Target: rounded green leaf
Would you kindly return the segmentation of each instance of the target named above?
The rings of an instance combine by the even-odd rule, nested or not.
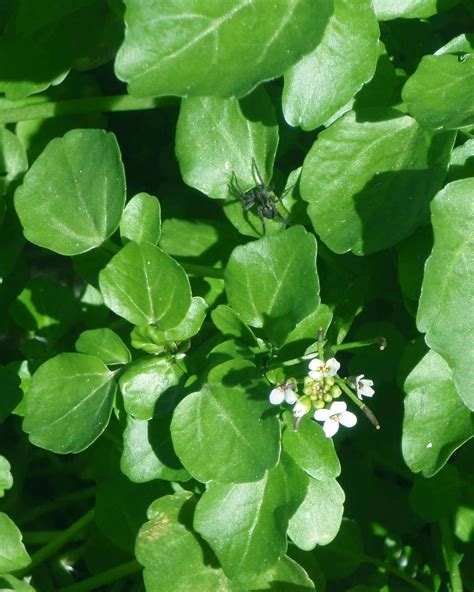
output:
[[[127,425],[123,435],[123,449],[120,466],[123,473],[133,482],[140,483],[160,479],[171,481],[184,481],[190,478],[189,474],[183,467],[175,453],[171,440],[169,419],[156,417],[150,420],[138,420],[127,415]]]
[[[415,73],[409,79],[402,90],[402,97],[406,104],[410,113],[424,127],[437,130],[451,130],[474,125],[474,55],[464,55],[462,59],[455,55],[446,54],[440,55],[423,57]]]
[[[153,502],[148,511],[149,521],[142,525],[138,534],[135,549],[137,560],[145,567],[143,576],[147,592],[182,591],[217,592],[230,592],[231,588],[227,586],[227,579],[221,570],[213,567],[216,558],[211,556],[214,561],[209,562],[209,550],[192,530],[192,522],[195,504],[192,494],[186,490],[162,497]]]
[[[472,386],[472,370],[474,363],[474,337],[472,329],[474,325],[474,309],[472,305],[474,297],[474,277],[472,271],[472,263],[474,255],[474,178],[456,181],[449,184],[436,196],[432,203],[432,220],[434,235],[434,248],[426,264],[417,319],[417,324],[420,331],[426,333],[425,339],[428,345],[445,359],[452,371],[452,375],[458,394],[469,409],[474,410],[474,390]]]
[[[13,485],[13,478],[11,472],[11,467],[9,462],[4,456],[0,455],[0,497],[4,497],[4,491],[10,489]]]
[[[395,110],[376,109],[362,113],[350,112],[320,134],[304,161],[301,179],[301,195],[309,204],[308,213],[316,231],[324,242],[335,252],[344,253],[350,250],[359,255],[371,253],[391,246],[410,235],[419,226],[428,220],[430,200],[439,189],[444,178],[454,137],[451,133],[433,137],[419,126],[415,120]]]
[[[33,164],[25,176],[22,186],[15,192],[15,206],[27,239],[35,244],[64,255],[76,255],[90,250],[100,245],[113,234],[119,224],[125,200],[125,178],[119,148],[114,135],[100,130],[84,130],[71,130],[64,137],[52,140]]]
[[[131,361],[131,356],[130,352],[119,336],[109,328],[93,329],[82,332],[75,345],[77,351],[86,354],[96,357],[103,361],[107,365],[126,364]]]
[[[345,499],[344,491],[334,479],[325,482],[310,478],[305,498],[289,522],[288,534],[292,541],[301,549],[308,551],[319,545],[325,545],[331,542],[336,536],[339,530],[343,514],[343,506]]]
[[[372,0],[375,13],[378,20],[389,20],[399,18],[424,18],[432,16],[442,9],[446,9],[455,4],[460,0]]]
[[[177,454],[183,464],[193,477],[203,482],[216,481],[223,483],[253,481],[261,479],[267,469],[274,467],[278,461],[280,450],[280,434],[278,418],[268,412],[268,403],[248,396],[244,388],[237,386],[227,386],[215,383],[185,397],[175,410],[171,426],[172,439]],[[243,371],[239,366],[237,373],[242,376]]]
[[[341,469],[332,439],[326,437],[320,425],[316,423],[308,417],[304,417],[296,431],[289,425],[284,430],[282,443],[285,450],[302,469],[314,478],[320,481],[329,481],[339,476]],[[287,417],[288,423],[291,424],[291,416]]]
[[[225,271],[225,285],[229,303],[245,323],[253,327],[263,327],[268,337],[278,343],[283,342],[287,336],[303,318],[310,314],[319,303],[319,282],[316,266],[316,255],[317,247],[315,237],[300,226],[295,226],[283,232],[257,240],[236,248],[231,255]]]
[[[24,568],[31,562],[31,560],[22,542],[22,536],[20,531],[8,515],[2,512],[0,515],[0,574],[11,572]]]
[[[0,128],[0,195],[4,195],[8,190],[12,183],[21,177],[28,167],[28,159],[22,144],[18,137],[6,128]]]
[[[306,130],[312,130],[323,124],[346,104],[365,83],[374,75],[378,57],[378,45],[379,29],[370,0],[334,0],[334,11],[324,32],[322,40],[316,48],[285,73],[285,83],[283,95],[283,107],[285,118],[290,125],[299,126]]]
[[[288,522],[304,498],[306,490],[308,478],[288,457],[284,456],[277,467],[267,472],[261,480],[249,483],[229,484],[211,483],[197,505],[194,520],[194,527],[212,547],[228,577],[248,578],[269,568],[285,554],[287,547],[287,533]]]
[[[115,70],[118,77],[128,83],[130,94],[138,96],[176,95],[181,96],[214,95],[224,97],[245,95],[260,82],[279,76],[302,56],[312,50],[319,41],[319,36],[315,32],[315,23],[327,20],[326,0],[277,0],[268,11],[267,0],[255,0],[251,3],[241,0],[223,0],[211,3],[206,0],[194,0],[191,10],[187,0],[164,4],[159,0],[126,0],[126,29],[125,40],[117,56]]]
[[[239,341],[253,345],[257,343],[255,336],[249,327],[244,323],[233,309],[226,305],[218,305],[211,313],[211,317],[214,324],[224,336],[231,337]]]
[[[130,199],[124,210],[120,224],[120,234],[124,244],[129,241],[142,242],[148,242],[153,244],[157,244],[161,235],[161,209],[160,204],[157,198],[146,193],[139,193]]]
[[[209,97],[195,97],[183,99],[177,124],[176,141],[176,151],[182,176],[186,183],[213,198],[222,199],[229,197],[229,183],[234,172],[244,192],[257,184],[252,175],[252,159],[254,159],[263,178],[266,182],[270,181],[278,140],[278,127],[273,106],[264,88],[258,88],[252,95],[240,101],[235,98],[225,99],[213,96]]]
[[[426,477],[430,477],[443,467],[453,452],[474,436],[474,416],[460,399],[453,382],[450,369],[444,359],[433,350],[426,354],[409,375],[404,383],[406,393],[402,440],[402,450],[405,461],[413,472],[421,472]]]
[[[243,579],[242,585],[240,586],[241,581],[239,577],[232,579],[236,584],[238,592],[242,592],[245,590],[273,590],[276,592],[303,592],[306,590],[315,590],[315,586],[304,569],[290,557],[284,556],[275,564],[255,578],[247,579]]]
[[[167,329],[175,326],[183,320],[191,303],[191,292],[188,278],[182,267],[173,259],[156,246],[148,243],[141,244],[130,242],[117,253],[99,275],[99,284],[106,305],[115,313],[136,325],[154,324],[160,329]]]
[[[126,369],[119,379],[120,389],[123,395],[125,411],[136,418],[145,420],[151,419],[156,411],[166,413],[176,397],[176,388],[183,373],[179,365],[168,359],[149,358],[139,360]]]
[[[474,139],[470,139],[463,144],[454,148],[451,154],[449,165],[448,180],[452,181],[464,178],[474,177]]]
[[[76,453],[82,451],[95,441],[107,426],[112,409],[116,387],[112,372],[99,359],[79,353],[63,353],[49,360],[40,366],[33,376],[27,396],[25,419],[23,423],[23,430],[29,434],[30,441],[37,446],[62,454],[71,452]]]

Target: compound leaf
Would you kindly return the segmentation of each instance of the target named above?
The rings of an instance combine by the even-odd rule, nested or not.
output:
[[[359,255],[371,253],[391,246],[410,235],[420,225],[428,221],[430,201],[440,187],[445,175],[454,138],[453,133],[441,134],[435,137],[421,128],[415,120],[397,111],[389,109],[373,109],[360,112],[349,112],[329,128],[320,133],[304,162],[301,179],[301,195],[309,204],[308,212],[316,231],[329,248],[338,253],[344,253],[350,250]]]
[[[425,340],[429,346],[443,356],[451,369],[453,380],[460,397],[470,409],[474,411],[474,392],[472,388],[472,369],[474,362],[474,344],[472,330],[474,322],[474,311],[471,300],[474,296],[474,280],[472,272],[472,259],[474,255],[474,179],[463,179],[448,184],[435,198],[432,203],[432,220],[434,235],[434,248],[426,264],[417,319],[419,331],[426,333]]]
[[[48,450],[62,454],[82,451],[95,441],[107,426],[111,413],[116,387],[113,373],[97,358],[79,353],[63,353],[43,363],[34,374],[28,391],[23,429],[27,432],[32,443]]]
[[[119,148],[114,135],[100,130],[77,129],[66,133],[64,137],[52,140],[33,164],[25,176],[23,183],[15,192],[15,206],[27,239],[35,244],[64,255],[78,255],[99,246],[112,235],[119,225],[125,200],[125,178]]]
[[[327,0],[276,0],[269,11],[266,0],[223,0],[212,4],[205,0],[195,0],[191,11],[187,0],[164,4],[159,0],[126,0],[126,38],[118,53],[115,68],[118,77],[129,84],[129,93],[138,96],[158,96],[167,95],[190,96],[216,95],[221,97],[244,96],[260,82],[279,76],[302,56],[312,50],[320,39],[320,32],[327,21]]]
[[[356,4],[351,0],[334,0],[334,11],[324,32],[323,39],[316,48],[285,73],[285,84],[283,96],[283,107],[285,118],[290,125],[299,126],[306,130],[312,130],[323,124],[346,104],[362,86],[366,82],[371,79],[375,71],[379,52],[378,47],[379,29],[370,0],[359,0]]]
[[[167,329],[175,326],[183,320],[191,303],[191,292],[188,278],[182,267],[173,259],[156,246],[148,243],[139,243],[130,242],[117,253],[99,274],[99,284],[106,305],[115,313],[136,325],[154,324],[160,329]]]

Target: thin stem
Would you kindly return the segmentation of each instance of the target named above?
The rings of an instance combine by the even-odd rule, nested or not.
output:
[[[364,413],[376,429],[380,429],[380,425],[377,419],[371,410],[360,400],[357,397],[351,390],[343,379],[339,378],[336,378],[336,383],[345,393]]]
[[[32,555],[32,561],[29,566],[28,566],[15,575],[31,573],[39,565],[54,555],[68,542],[72,539],[93,520],[94,514],[94,510],[90,510],[75,522],[68,528],[47,544]]]
[[[75,584],[60,589],[59,592],[85,592],[96,589],[105,585],[110,584],[120,579],[133,574],[144,568],[136,561],[134,560],[118,566]]]
[[[409,584],[416,590],[420,592],[432,592],[431,589],[415,580],[415,579],[407,574],[401,570],[383,561],[368,555],[362,555],[361,559],[365,562],[369,563],[381,568],[394,575],[395,575]]]
[[[460,572],[458,560],[454,546],[449,520],[446,518],[441,519],[439,523],[441,532],[443,552],[447,570],[449,574],[451,588],[451,592],[463,592],[463,586],[461,572]]]
[[[22,517],[18,519],[17,524],[22,527],[26,524],[50,512],[55,511],[59,508],[75,502],[79,500],[84,500],[95,496],[96,490],[95,486],[66,495],[53,502],[49,502],[40,506],[35,507],[31,512],[25,513]]]
[[[75,99],[71,99],[53,102],[45,101],[43,97],[37,97],[29,101],[24,101],[20,107],[17,103],[5,101],[0,109],[0,124],[14,123],[20,121],[39,119],[46,119],[66,115],[75,115],[87,113],[132,111],[152,109],[176,104],[176,99],[164,98],[140,98],[127,95],[116,95],[118,96],[98,97]]]
[[[223,269],[215,268],[207,266],[189,263],[179,262],[180,264],[188,274],[193,275],[200,277],[207,277],[219,279],[224,279],[224,273]]]
[[[378,345],[380,350],[384,350],[387,346],[387,341],[383,336],[375,338],[353,342],[339,344],[332,347],[332,349],[335,353],[339,351],[355,349],[369,346],[374,344]]]

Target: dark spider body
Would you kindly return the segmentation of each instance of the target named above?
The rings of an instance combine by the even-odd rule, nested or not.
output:
[[[265,219],[274,220],[287,225],[287,221],[280,215],[276,205],[282,200],[274,192],[271,186],[267,186],[264,182],[258,169],[254,159],[252,159],[252,173],[256,186],[244,192],[239,184],[235,173],[233,173],[229,185],[229,190],[232,195],[240,200],[244,211],[246,212],[254,208],[262,223],[263,231],[266,232]]]

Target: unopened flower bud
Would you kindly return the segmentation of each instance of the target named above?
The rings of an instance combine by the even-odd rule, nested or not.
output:
[[[330,394],[333,398],[337,398],[341,396],[342,392],[341,388],[337,385],[333,385],[330,390]]]

